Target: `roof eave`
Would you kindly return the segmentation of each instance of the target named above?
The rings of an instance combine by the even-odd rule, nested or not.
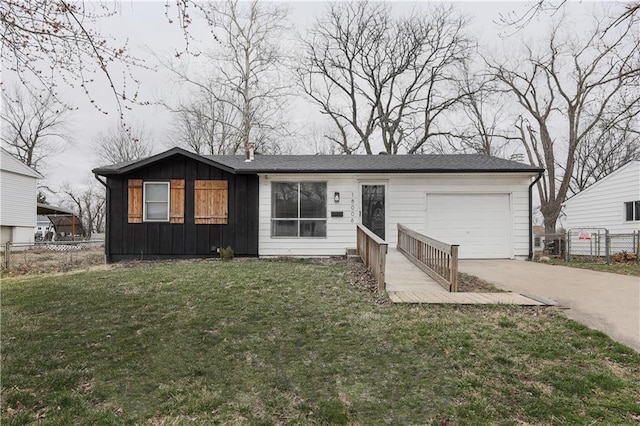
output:
[[[182,155],[197,161],[214,166],[215,167],[230,173],[235,174],[237,170],[206,157],[176,147],[162,153],[154,155],[133,163],[117,169],[106,167],[101,167],[93,169],[92,172],[96,175],[105,176],[109,176],[126,174],[175,155]]]

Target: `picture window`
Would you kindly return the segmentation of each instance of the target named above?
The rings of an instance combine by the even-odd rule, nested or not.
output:
[[[327,213],[327,193],[326,182],[273,182],[272,187],[272,220],[271,233],[272,237],[317,238],[326,237]]]

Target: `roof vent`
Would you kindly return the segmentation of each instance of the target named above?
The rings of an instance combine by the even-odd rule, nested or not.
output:
[[[380,155],[387,155],[389,154],[385,151],[381,151],[377,154]]]

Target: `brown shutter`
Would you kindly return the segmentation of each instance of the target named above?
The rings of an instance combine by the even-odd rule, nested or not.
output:
[[[185,180],[181,179],[170,179],[170,223],[184,223],[184,214],[185,184]]]
[[[143,181],[140,179],[128,179],[128,223],[142,223],[143,219]]]
[[[194,193],[195,215],[195,224],[228,224],[228,182],[221,180],[196,180]]]

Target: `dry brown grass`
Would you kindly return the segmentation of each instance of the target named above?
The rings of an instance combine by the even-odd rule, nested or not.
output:
[[[53,245],[40,245],[27,248],[14,248],[9,255],[9,264],[7,269],[4,268],[5,258],[5,253],[2,251],[2,258],[0,262],[3,266],[2,272],[3,276],[42,274],[61,272],[66,272],[75,269],[81,269],[89,266],[104,264],[104,247],[95,245],[64,246],[52,244]]]

